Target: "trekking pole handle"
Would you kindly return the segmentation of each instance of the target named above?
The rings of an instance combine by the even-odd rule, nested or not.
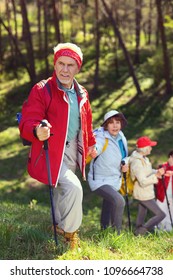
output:
[[[123,166],[126,164],[124,160],[122,160],[121,163]],[[126,172],[123,172],[123,176],[126,180]]]
[[[42,127],[46,127],[48,123],[49,122],[45,119],[43,119],[40,123]],[[46,141],[43,141],[44,145],[44,150],[48,150],[48,140],[44,140]]]
[[[160,164],[159,166],[159,170],[161,168],[164,168],[162,164]],[[162,179],[164,179],[164,175],[161,175]]]

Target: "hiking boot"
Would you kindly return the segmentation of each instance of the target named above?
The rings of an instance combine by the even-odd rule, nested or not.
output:
[[[140,235],[144,235],[147,233],[148,229],[145,227],[141,226],[137,228],[134,233],[136,236]]]
[[[69,243],[70,249],[73,250],[76,248],[80,248],[80,241],[77,231],[76,231],[72,233],[65,232],[64,236],[66,240],[67,243]]]
[[[63,229],[59,228],[57,224],[56,226],[56,233],[60,235],[64,236],[65,233]],[[54,224],[52,227],[52,231],[54,231]]]
[[[72,250],[76,248],[79,248],[80,246],[80,241],[77,231],[71,233],[67,232],[66,232],[62,229],[57,226],[59,225],[56,225],[56,233],[64,237],[65,239],[65,243],[68,243],[70,245],[70,249],[72,249]],[[54,226],[52,226],[52,230],[54,231]]]

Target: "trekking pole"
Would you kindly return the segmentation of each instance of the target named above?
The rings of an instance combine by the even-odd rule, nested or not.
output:
[[[46,141],[43,141],[44,145],[44,148],[46,156],[46,162],[48,175],[49,189],[50,198],[51,206],[52,217],[54,232],[54,237],[56,245],[58,245],[58,242],[56,230],[56,225],[55,216],[54,207],[53,196],[52,179],[51,175],[50,162],[48,148],[48,140],[44,140]],[[47,126],[47,120],[42,120],[41,123],[42,126]]]
[[[173,222],[171,213],[170,209],[170,205],[167,194],[165,180],[164,179],[164,175],[162,175],[162,182],[165,194],[167,205],[170,218],[172,229],[173,227]],[[159,168],[162,168],[164,166],[160,165],[159,164]]]
[[[126,173],[127,172],[123,172],[124,183],[125,187],[125,197],[127,212],[128,220],[129,230],[131,230],[131,226],[130,211],[128,197],[127,186]],[[121,163],[123,165],[125,165],[125,161],[123,159]]]

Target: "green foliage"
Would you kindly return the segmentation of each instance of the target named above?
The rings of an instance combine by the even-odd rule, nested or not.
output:
[[[164,26],[169,29],[173,29],[173,19],[168,15],[165,16],[165,21]]]

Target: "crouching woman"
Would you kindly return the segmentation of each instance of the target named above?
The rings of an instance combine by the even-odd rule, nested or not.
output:
[[[88,175],[88,182],[91,190],[95,193],[103,198],[102,208],[101,213],[101,229],[105,229],[110,226],[111,226],[119,235],[122,227],[122,221],[125,204],[124,197],[118,192],[121,186],[122,178],[122,172],[125,172],[129,169],[127,164],[123,165],[121,164],[122,160],[126,158],[128,154],[127,147],[127,142],[125,137],[121,129],[123,129],[127,123],[127,122],[123,114],[115,110],[112,110],[105,114],[103,123],[100,128],[96,131],[96,147],[98,156],[90,162],[90,169]],[[107,146],[104,150],[105,144],[107,140]]]

